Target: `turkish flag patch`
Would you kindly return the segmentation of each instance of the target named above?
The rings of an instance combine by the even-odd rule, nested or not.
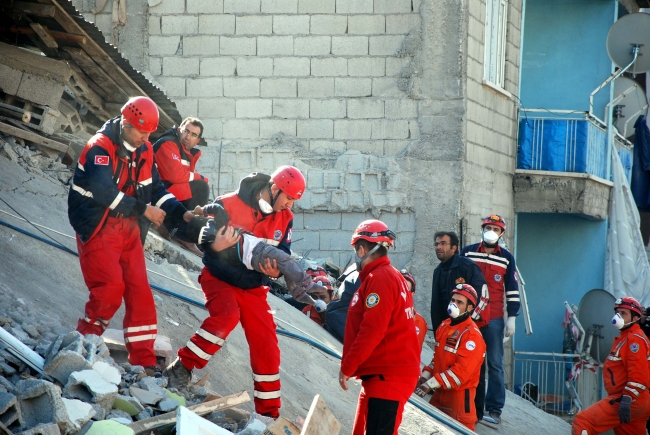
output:
[[[109,163],[109,156],[104,156],[98,155],[96,156],[95,157],[95,165],[108,165]]]

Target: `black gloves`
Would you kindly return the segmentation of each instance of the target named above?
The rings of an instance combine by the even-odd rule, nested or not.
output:
[[[620,423],[626,424],[630,422],[631,418],[631,408],[632,398],[624,394],[621,399],[621,403],[618,411]]]
[[[192,242],[200,245],[204,243],[210,243],[214,241],[218,229],[213,219],[201,216],[194,216],[188,224],[187,235]]]

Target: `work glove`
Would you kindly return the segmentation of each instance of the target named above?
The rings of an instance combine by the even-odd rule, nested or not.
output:
[[[211,243],[215,240],[216,234],[218,229],[213,219],[201,216],[194,216],[188,224],[187,235],[192,242],[200,245],[204,243]]]
[[[625,424],[629,423],[631,419],[631,408],[632,398],[627,395],[623,395],[621,399],[621,403],[618,411],[620,423]]]
[[[505,325],[504,333],[505,337],[511,337],[515,332],[516,326],[515,322],[517,317],[513,316],[512,317],[508,317],[508,318]]]
[[[431,379],[418,386],[414,393],[420,397],[424,397],[430,392],[434,392],[440,385],[436,378],[432,377]]]

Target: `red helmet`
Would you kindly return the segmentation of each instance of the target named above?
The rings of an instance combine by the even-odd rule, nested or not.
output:
[[[325,269],[320,266],[314,266],[316,267],[311,267],[307,268],[306,273],[309,276],[314,277],[312,278],[323,276],[323,277],[327,277],[327,273]]]
[[[400,271],[400,272],[404,278],[412,284],[411,291],[411,292],[415,293],[416,289],[416,282],[413,276],[404,269]]]
[[[451,291],[451,295],[458,294],[466,297],[470,303],[476,307],[478,298],[477,293],[471,285],[467,284],[457,284],[455,288]]]
[[[357,241],[361,239],[366,240],[372,243],[378,243],[385,247],[394,247],[394,241],[396,237],[395,233],[389,229],[386,224],[378,220],[371,219],[362,222],[354,231],[351,241],[351,246],[355,245]]]
[[[630,310],[631,312],[635,313],[639,316],[643,315],[642,314],[642,309],[640,304],[635,298],[631,297],[624,297],[616,300],[615,303],[614,310],[621,308]]]
[[[496,214],[492,214],[485,218],[484,219],[481,225],[482,228],[487,225],[494,225],[500,227],[505,233],[506,229],[506,225],[505,221],[500,215]]]
[[[326,276],[317,276],[312,278],[313,282],[316,283],[320,285],[328,290],[332,291],[333,290],[332,283]]]
[[[148,97],[139,96],[129,99],[127,102],[121,109],[121,113],[125,120],[127,122],[135,128],[141,131],[150,133],[157,130],[159,119],[159,112],[155,103]]]
[[[305,178],[298,168],[286,165],[280,167],[271,175],[271,179],[278,188],[287,195],[296,200],[299,200],[302,196],[305,190],[306,185]]]

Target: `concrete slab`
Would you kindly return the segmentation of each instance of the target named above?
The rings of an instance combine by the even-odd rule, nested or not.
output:
[[[68,382],[64,389],[64,395],[68,398],[76,398],[88,402],[94,403],[107,410],[111,409],[118,391],[117,386],[107,381],[97,372],[93,370],[82,370],[84,371],[75,372],[70,375]]]
[[[91,364],[87,361],[85,354],[84,339],[80,333],[74,331],[64,335],[60,335],[51,345],[46,358],[44,369],[44,373],[58,380],[61,384],[66,385],[69,377],[71,373],[84,370],[91,368]]]
[[[123,411],[127,413],[132,416],[135,416],[144,411],[144,407],[136,397],[126,396],[118,394],[113,404],[113,409],[118,409]]]
[[[167,392],[162,385],[158,383],[158,379],[150,377],[146,377],[141,379],[138,383],[141,388],[148,391],[162,396],[163,398],[167,396]]]
[[[93,364],[92,369],[99,373],[105,380],[113,384],[118,385],[121,383],[121,377],[118,369],[105,362],[101,361],[98,361]]]
[[[166,397],[155,392],[151,392],[143,389],[134,387],[130,387],[129,391],[132,396],[136,398],[139,402],[145,405],[155,405]]]
[[[123,362],[127,360],[123,357],[127,354],[122,330],[112,329],[107,329],[102,336],[106,345],[111,352],[111,356],[115,359],[116,362]],[[166,366],[171,364],[174,354],[170,338],[159,334],[154,342],[154,352],[158,360],[164,360],[164,362],[159,362],[159,366]]]
[[[76,425],[75,430],[80,430],[82,426],[92,419],[96,414],[91,404],[86,403],[79,400],[62,398],[64,404],[70,421]]]
[[[0,393],[0,421],[6,426],[10,426],[16,422],[19,426],[23,426],[24,422],[23,422],[18,403],[16,396],[12,394],[8,393]]]
[[[64,431],[71,426],[66,408],[61,398],[61,392],[59,387],[47,381],[34,379],[20,380],[16,385],[15,391],[25,428],[33,428],[40,424],[46,424],[55,423]]]
[[[175,410],[180,405],[178,401],[174,399],[168,398],[164,399],[158,403],[158,408],[163,412],[169,412]]]
[[[18,435],[61,435],[61,432],[57,424],[40,424],[40,425],[22,432],[15,434]]]

